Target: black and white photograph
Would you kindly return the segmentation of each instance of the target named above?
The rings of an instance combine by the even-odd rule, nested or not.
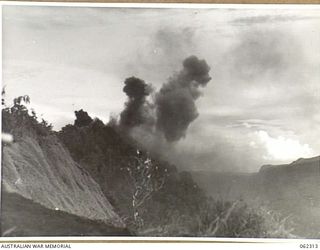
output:
[[[193,237],[269,239],[320,239],[320,7],[315,5],[196,5],[190,4],[176,5],[131,5],[21,4],[2,4],[2,67],[1,226],[1,237],[99,236],[144,237]]]

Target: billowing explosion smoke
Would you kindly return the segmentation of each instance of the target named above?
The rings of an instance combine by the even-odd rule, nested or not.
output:
[[[130,77],[125,80],[125,85],[123,91],[128,95],[128,100],[125,105],[125,109],[121,112],[120,117],[120,126],[126,129],[130,129],[146,122],[144,107],[146,103],[146,96],[148,96],[150,92],[150,86],[140,79],[135,77]]]
[[[209,75],[210,68],[205,60],[200,60],[195,56],[190,56],[183,61],[183,69],[176,75],[170,78],[168,82],[164,84],[160,90],[156,95],[155,103],[156,107],[157,122],[156,125],[157,130],[162,131],[167,141],[171,142],[176,141],[185,136],[187,129],[191,122],[197,118],[198,114],[195,101],[201,94],[199,87],[205,87],[211,79]]]

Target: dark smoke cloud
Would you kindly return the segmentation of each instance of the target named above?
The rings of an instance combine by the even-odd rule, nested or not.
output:
[[[164,84],[160,90],[156,95],[155,102],[157,119],[156,128],[163,133],[168,142],[176,141],[186,136],[186,132],[190,123],[196,119],[198,115],[197,109],[195,103],[196,100],[201,94],[199,87],[205,87],[206,85],[211,79],[209,75],[210,68],[205,60],[200,60],[195,56],[190,56],[183,61],[183,69],[176,75],[170,78],[168,82]]]
[[[154,94],[154,103],[150,104],[145,98],[151,93],[151,87],[142,80],[134,77],[129,78],[125,80],[125,86],[122,90],[128,95],[128,100],[126,103],[125,109],[120,115],[120,127],[128,129],[136,128],[140,126],[144,127],[144,132],[149,131],[153,136],[158,138],[157,140],[159,144],[159,135],[163,135],[167,142],[177,141],[184,137],[189,126],[198,116],[198,112],[195,102],[201,95],[200,87],[205,87],[211,79],[209,75],[210,68],[205,60],[200,60],[195,56],[190,56],[183,61],[183,69],[172,77],[163,85],[159,91]]]
[[[125,108],[120,115],[120,126],[128,129],[139,125],[144,123],[146,119],[145,114],[145,110],[146,98],[150,93],[150,89],[149,85],[142,80],[135,77],[131,77],[126,79],[124,83],[125,85],[123,91],[128,95],[128,100],[125,105]]]

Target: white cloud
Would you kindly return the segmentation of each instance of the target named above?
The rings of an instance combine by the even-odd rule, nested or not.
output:
[[[266,131],[260,130],[255,132],[260,142],[263,144],[267,151],[267,154],[263,156],[264,159],[273,160],[278,160],[283,161],[294,160],[303,157],[311,157],[314,153],[313,149],[307,144],[301,144],[299,140],[290,138],[286,138],[282,136],[275,137],[271,137]]]

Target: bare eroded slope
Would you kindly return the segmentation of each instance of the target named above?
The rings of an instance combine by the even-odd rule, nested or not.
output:
[[[69,153],[59,141],[55,135],[50,135],[35,137],[29,136],[23,136],[13,143],[3,147],[2,174],[3,188],[8,192],[13,192],[41,204],[50,209],[63,211],[83,217],[95,220],[100,220],[118,227],[124,227],[124,225],[119,217],[115,212],[113,208],[102,192],[99,186],[84,169],[74,162]]]

